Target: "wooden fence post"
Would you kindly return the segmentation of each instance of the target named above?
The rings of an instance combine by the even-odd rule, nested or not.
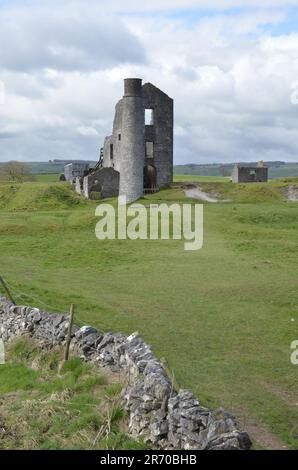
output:
[[[14,305],[16,305],[16,304],[13,297],[12,296],[9,289],[4,280],[1,275],[0,278],[0,282],[2,285],[9,298]]]
[[[67,361],[69,357],[69,351],[71,339],[71,335],[73,323],[74,315],[74,306],[75,305],[71,304],[70,311],[69,323],[68,327],[68,331],[67,336],[65,353],[64,360]]]

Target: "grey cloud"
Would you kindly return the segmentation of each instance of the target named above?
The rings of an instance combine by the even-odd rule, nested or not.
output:
[[[0,42],[2,46],[0,50],[0,66],[7,69],[24,72],[46,68],[56,69],[65,71],[84,70],[95,70],[104,69],[120,63],[144,63],[145,53],[144,49],[139,41],[124,25],[119,18],[103,18],[98,14],[93,16],[89,13],[84,15],[74,14],[68,9],[59,9],[53,12],[48,9],[38,9],[34,12],[27,9],[3,9],[0,15]]]
[[[50,78],[46,76],[42,73],[35,73],[34,75],[26,73],[16,73],[12,71],[1,71],[0,78],[5,85],[6,92],[11,93],[17,96],[21,96],[29,98],[36,100],[39,100],[46,97],[49,90],[53,89],[58,88],[63,84],[63,80],[60,78]]]
[[[0,140],[3,139],[9,139],[13,138],[18,137],[19,134],[15,132],[12,132],[0,131]]]

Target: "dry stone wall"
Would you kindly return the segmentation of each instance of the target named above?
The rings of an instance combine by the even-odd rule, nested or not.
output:
[[[110,333],[104,334],[90,326],[80,327],[73,325],[71,349],[84,360],[109,368],[113,372],[120,372],[123,379],[123,405],[129,415],[129,433],[136,438],[141,436],[155,448],[166,449],[192,449],[211,450],[222,449],[229,450],[250,449],[251,443],[248,434],[240,430],[233,416],[221,409],[212,411],[202,406],[190,390],[175,390],[173,384],[159,360],[155,357],[150,348],[137,333],[127,336],[121,333]],[[68,325],[68,316],[61,314],[52,314],[27,306],[15,306],[4,297],[0,297],[0,337],[5,343],[13,340],[20,336],[25,335],[39,341],[41,347],[50,348],[65,344]]]

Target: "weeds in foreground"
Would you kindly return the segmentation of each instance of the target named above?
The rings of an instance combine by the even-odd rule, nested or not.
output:
[[[9,347],[7,356],[8,362],[0,368],[0,449],[103,449],[107,448],[128,449],[144,448],[144,443],[135,441],[126,435],[126,417],[121,405],[120,393],[122,386],[118,383],[109,383],[109,379],[91,364],[84,363],[78,358],[72,358],[67,362],[63,362],[63,353],[60,349],[49,351],[41,351],[37,344],[25,338],[21,338],[12,343]]]

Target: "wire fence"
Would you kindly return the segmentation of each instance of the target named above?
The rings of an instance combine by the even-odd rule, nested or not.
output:
[[[41,305],[43,305],[47,310],[47,312],[49,308],[52,311],[48,313],[55,313],[69,316],[69,312],[64,310],[45,303],[39,298],[35,296],[30,293],[30,294],[25,293],[18,290],[13,286],[5,279],[5,283],[10,290],[13,295],[15,299],[19,299],[26,298],[30,300],[32,299]],[[86,326],[91,326],[85,321],[79,317],[75,311],[74,319],[74,323],[81,328],[81,327]],[[90,351],[94,351],[94,352],[98,353],[98,349],[89,345],[88,347]],[[104,329],[100,327],[100,332],[104,335],[108,332]]]
[[[17,291],[5,278],[5,281],[7,285],[12,293],[15,299],[19,299],[26,298],[31,300],[32,299],[37,302],[44,307],[51,310],[53,314],[54,313],[67,313],[63,311],[63,310],[51,305],[47,304],[44,302],[39,298],[31,294],[23,293],[25,292]]]
[[[47,309],[46,311],[51,310],[51,313],[56,313],[60,314],[69,315],[69,312],[46,303],[36,296],[18,290],[13,286],[5,279],[5,283],[13,295],[15,299],[21,299],[25,298],[31,301],[32,299]],[[80,411],[76,406],[80,407],[83,406],[98,408],[100,404],[90,403],[79,403],[67,400],[66,403],[67,405],[71,405],[74,409]],[[177,384],[173,370],[168,366],[167,361],[163,360],[161,364],[165,369],[168,373],[171,378],[172,385],[173,387],[175,382]],[[75,324],[80,327],[85,326],[90,326],[85,321],[78,317],[75,312]],[[98,348],[88,345],[88,349],[93,352],[99,353]],[[52,398],[48,401],[59,403],[60,399],[56,400]],[[130,373],[129,373],[127,378],[129,384],[131,379]],[[100,333],[107,334],[102,328]],[[112,397],[105,397],[110,399]],[[119,381],[120,383],[120,376]]]
[[[26,293],[18,290],[13,286],[5,279],[5,283],[8,288],[13,295],[14,299],[26,299],[29,301],[33,301],[37,302],[37,304],[42,306],[44,308],[51,313],[55,313],[60,314],[69,315],[69,312],[61,308],[46,303],[38,297],[33,295],[32,293]],[[88,324],[83,319],[79,318],[76,313],[75,317],[75,321],[78,326],[85,326]]]
[[[69,315],[69,312],[46,303],[36,296],[22,292],[18,290],[13,286],[5,280],[5,284],[8,289],[15,299],[28,299],[29,301],[34,300],[40,305],[46,308],[47,311],[51,309],[51,313],[56,313],[60,314]],[[99,409],[101,405],[100,403],[80,403],[69,400],[65,400],[63,404],[58,398],[50,397],[46,402],[44,401],[43,403],[53,403],[55,407],[60,407],[71,406],[74,411],[79,411],[82,406],[91,408],[95,409]],[[89,325],[81,319],[75,314],[75,324],[80,327]],[[24,406],[32,404],[36,404],[37,405],[42,403],[40,400],[28,400],[24,402]],[[115,400],[115,398],[119,399],[119,397],[115,396],[110,397],[105,394],[105,398],[109,401]],[[98,353],[98,349],[96,347],[88,346],[90,351]],[[94,446],[97,439],[97,437],[94,441]],[[104,335],[106,333],[101,330]],[[119,381],[120,383],[120,376]]]

